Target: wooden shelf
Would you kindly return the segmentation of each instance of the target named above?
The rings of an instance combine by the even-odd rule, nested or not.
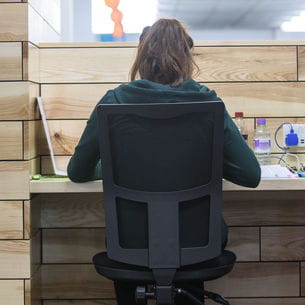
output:
[[[30,192],[33,193],[91,193],[102,192],[103,188],[102,185],[102,181],[94,181],[83,183],[75,183],[71,181],[67,178],[43,178],[40,180],[32,180],[30,183]],[[305,190],[305,179],[301,178],[279,178],[275,179],[271,178],[264,178],[256,189],[239,186],[227,181],[223,181],[223,191],[260,191],[297,190]]]

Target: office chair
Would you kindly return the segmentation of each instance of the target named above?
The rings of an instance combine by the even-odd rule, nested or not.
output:
[[[126,281],[144,283],[137,287],[135,296],[138,303],[146,304],[148,298],[156,299],[156,304],[174,304],[175,294],[182,294],[199,304],[204,304],[204,297],[208,297],[221,304],[230,304],[219,295],[203,290],[197,291],[197,297],[179,287],[180,283],[202,282],[218,278],[230,272],[236,259],[234,253],[221,250],[221,217],[224,116],[223,102],[207,102],[178,103],[166,104],[141,104],[101,105],[97,107],[98,114],[101,158],[103,171],[104,205],[106,225],[107,252],[99,253],[93,257],[93,262],[98,273],[114,281]],[[147,291],[147,285],[152,285],[151,289]]]

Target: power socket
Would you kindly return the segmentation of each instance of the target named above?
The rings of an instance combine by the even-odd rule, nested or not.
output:
[[[296,133],[298,137],[298,145],[292,146],[290,147],[305,147],[305,124],[292,124],[294,131],[294,133]],[[286,124],[284,125],[283,126],[283,142],[285,146],[285,139],[286,135],[290,133],[291,126],[290,124]]]

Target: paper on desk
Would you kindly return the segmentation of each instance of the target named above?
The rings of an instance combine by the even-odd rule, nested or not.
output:
[[[48,145],[50,152],[50,154],[52,165],[54,172],[56,175],[67,176],[67,172],[60,170],[57,168],[55,159],[54,154],[54,152],[52,144],[49,130],[47,122],[46,116],[43,105],[42,99],[41,97],[37,97],[37,100],[41,116],[45,133],[47,140]]]
[[[264,178],[294,178],[298,177],[298,174],[291,173],[287,168],[282,166],[278,164],[274,165],[262,165],[261,168],[261,177]]]

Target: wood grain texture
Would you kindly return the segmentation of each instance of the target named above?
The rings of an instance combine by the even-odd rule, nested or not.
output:
[[[40,74],[42,83],[52,83],[87,82],[128,82],[128,74],[132,64],[135,54],[135,48],[94,48],[76,49],[73,48],[69,49],[40,49]]]
[[[244,298],[239,298],[241,299],[233,298],[229,298],[228,301],[229,301],[231,305],[303,305],[305,301],[305,298],[248,298],[250,299]],[[206,304],[207,305],[213,305],[216,303],[207,299]]]
[[[22,201],[0,201],[0,239],[23,239],[23,205]]]
[[[24,284],[23,280],[0,280],[0,304],[3,305],[24,305]]]
[[[223,99],[231,116],[237,111],[243,110],[246,117],[270,117],[274,116],[279,117],[286,117],[288,113],[290,117],[301,117],[305,111],[305,104],[303,99],[305,92],[305,84],[300,82],[270,83],[265,83],[247,82],[245,83],[214,83],[206,84],[210,89],[214,89],[219,97]],[[119,84],[43,84],[41,88],[41,94],[44,100],[46,113],[48,118],[57,119],[88,119],[93,108],[104,94],[110,89],[116,88]]]
[[[35,235],[33,233],[30,243],[31,263],[30,270],[31,268],[31,275],[32,275],[38,272],[41,265],[42,260],[41,253],[41,247],[42,249],[41,240],[41,230],[38,230]]]
[[[6,200],[13,199],[11,200],[25,199],[29,199],[29,163],[26,161],[0,161],[0,200]]]
[[[43,250],[43,263],[91,263],[94,255],[99,252],[105,251],[105,233],[104,229],[97,229],[94,228],[90,229],[44,229],[42,234],[43,238],[42,240]]]
[[[206,282],[206,289],[212,291],[219,293],[224,296],[229,297],[262,297],[299,296],[299,263],[282,262],[284,263],[236,263],[232,272],[225,276],[214,281]]]
[[[207,84],[208,88],[215,90],[218,96],[222,98],[230,115],[234,116],[234,112],[243,111],[245,117],[285,117],[289,116],[294,117],[301,117],[305,112],[305,104],[304,100],[305,88],[305,83],[299,82],[262,83],[252,82],[246,83],[213,83]]]
[[[119,84],[43,84],[41,87],[41,95],[43,99],[47,118],[52,119],[88,119],[95,106],[98,102],[106,93],[110,89],[116,88]]]
[[[39,89],[39,85],[26,82],[0,82],[0,120],[28,120],[38,118],[37,113],[36,101],[35,101],[34,97],[38,96]]]
[[[5,43],[0,42],[0,80],[22,80],[22,44],[21,42],[17,42]]]
[[[236,192],[234,197],[230,196],[225,192],[223,208],[225,218],[229,226],[256,226],[273,225],[277,226],[294,225],[305,225],[305,220],[304,199],[300,197],[305,195],[301,191],[299,197],[285,198],[284,192],[268,192],[259,196],[255,193],[245,192],[246,196],[240,192]],[[68,228],[85,227],[89,228],[96,227],[105,227],[102,200],[102,194],[98,193],[73,193],[69,194],[40,194],[34,198],[41,203],[41,228]],[[240,196],[242,200],[235,199]],[[283,199],[278,198],[282,195]]]
[[[28,38],[28,23],[27,4],[19,3],[2,3],[0,10],[0,41],[26,41]]]
[[[41,121],[24,121],[23,123],[24,133],[23,137],[24,143],[24,159],[27,160],[32,159],[39,155],[39,136],[42,131],[43,127]]]
[[[29,42],[24,42],[23,45],[23,78],[24,80],[28,80],[36,82],[40,82],[40,65],[39,63],[40,59],[39,52],[40,52],[38,47]]]
[[[23,134],[22,122],[11,122],[8,121],[4,122],[0,122],[0,160],[23,160],[23,137],[22,132]]]
[[[31,278],[32,279],[27,279],[24,281],[25,285],[25,294],[24,305],[41,305],[41,273],[39,269]]]
[[[86,193],[82,194],[57,194],[39,195],[35,198],[41,202],[41,228],[66,228],[85,227],[89,228],[96,227],[104,227],[105,225],[102,200],[102,194],[98,193],[94,194],[90,194]]]
[[[48,123],[50,133],[54,151],[55,154],[66,155],[71,155],[74,153],[74,149],[77,144],[84,129],[86,124],[86,120],[49,120]],[[47,144],[46,138],[42,129],[41,131],[40,149],[40,154],[49,154],[49,150]]]
[[[259,248],[259,228],[255,227],[230,227],[229,230],[229,235],[228,244],[226,248],[234,252],[237,257],[237,261],[259,261],[260,257]]]
[[[44,175],[50,175],[54,174],[53,165],[52,167],[51,158],[48,156],[41,156],[41,174]],[[66,170],[67,168],[68,163],[71,157],[72,156],[55,156],[56,164],[57,168],[61,170]]]
[[[305,46],[299,46],[298,49],[298,78],[300,81],[304,81],[305,79]]]
[[[254,194],[248,194],[248,198],[243,200],[229,199],[225,199],[223,205],[223,213],[228,225],[235,226],[253,226],[276,225],[278,226],[283,225],[305,225],[305,218],[304,199],[285,199],[281,200],[276,193],[272,193],[272,196],[268,199],[261,198],[257,199],[253,198]]]
[[[40,228],[40,217],[41,211],[40,202],[36,200],[36,196],[32,196],[31,200],[24,201],[24,239],[30,239],[35,235],[36,235],[38,231]]]
[[[44,305],[117,305],[117,303],[115,300],[111,300],[107,299],[105,300],[44,300]],[[291,304],[294,305],[296,304]],[[298,303],[297,305],[299,305]]]
[[[305,296],[305,262],[301,262],[303,263],[300,263],[301,267],[301,295],[304,296]]]
[[[261,227],[261,242],[262,260],[265,261],[271,260],[272,261],[296,261],[305,260],[305,226],[301,227]]]
[[[83,264],[79,265],[71,264],[67,265],[63,264],[57,265],[42,265],[42,299],[84,299],[107,298],[114,298],[113,282],[99,275],[92,264]]]
[[[30,244],[28,240],[11,240],[13,241],[5,240],[0,240],[0,278],[30,278]]]
[[[278,47],[274,46],[266,47],[256,46],[254,47],[196,47],[194,50],[194,58],[200,70],[199,75],[195,79],[199,81],[215,81],[219,82],[224,81],[292,81],[297,80],[297,74],[296,47],[282,46]]]

